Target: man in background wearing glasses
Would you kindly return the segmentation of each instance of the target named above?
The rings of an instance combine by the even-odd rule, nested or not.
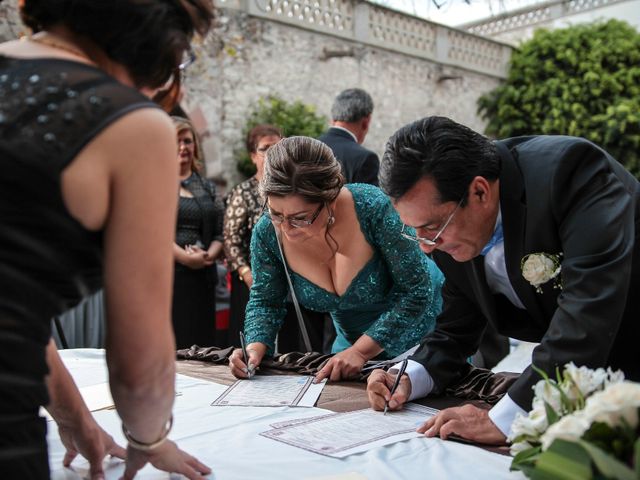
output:
[[[474,353],[488,324],[504,335],[536,343],[531,363],[555,379],[555,369],[573,361],[577,366],[621,368],[629,380],[640,380],[640,273],[640,253],[636,241],[640,231],[640,183],[606,152],[584,139],[558,136],[529,136],[493,142],[462,125],[441,117],[428,117],[403,127],[390,138],[381,165],[380,186],[391,198],[405,225],[402,235],[418,242],[424,252],[431,254],[445,276],[443,291],[443,310],[437,320],[435,331],[428,335],[410,361],[397,393],[389,400],[390,409],[398,409],[404,401],[443,392],[467,372],[466,358]],[[529,365],[505,395],[491,410],[468,405],[444,410],[420,428],[428,436],[457,435],[479,443],[504,444],[516,415],[531,410],[532,386],[541,378]],[[369,401],[375,409],[382,409],[394,377],[381,371],[371,375],[368,387]]]

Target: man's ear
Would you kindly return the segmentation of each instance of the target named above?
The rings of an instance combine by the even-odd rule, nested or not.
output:
[[[485,178],[481,176],[477,176],[472,179],[469,188],[469,203],[484,204],[490,201],[493,192],[491,188],[491,183]]]
[[[360,123],[361,129],[362,127],[363,132],[367,133],[369,129],[372,116],[371,114],[362,119]]]

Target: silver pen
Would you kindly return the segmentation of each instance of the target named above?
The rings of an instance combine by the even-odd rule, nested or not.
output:
[[[249,365],[249,358],[246,346],[246,343],[244,334],[241,330],[239,333],[241,347],[243,355],[243,359],[245,364],[247,368],[247,373],[249,379],[253,376],[253,370]]]

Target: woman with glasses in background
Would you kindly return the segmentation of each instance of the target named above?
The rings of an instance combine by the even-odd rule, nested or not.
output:
[[[401,236],[402,224],[388,198],[375,186],[360,184],[345,185],[340,166],[329,147],[319,141],[305,137],[293,137],[280,141],[267,152],[261,189],[265,201],[265,214],[255,226],[251,246],[252,269],[254,282],[246,312],[245,331],[249,366],[244,362],[242,350],[235,350],[230,358],[231,371],[237,378],[247,377],[261,362],[264,356],[273,353],[273,344],[285,314],[285,301],[288,289],[287,270],[300,305],[312,310],[330,312],[338,335],[331,350],[335,354],[317,374],[317,379],[339,380],[357,375],[367,360],[392,358],[416,345],[425,334],[432,330],[441,308],[442,275],[433,262],[420,251],[417,244]]]
[[[265,155],[268,149],[282,139],[282,133],[277,126],[266,124],[261,124],[252,128],[247,135],[246,148],[256,169],[255,175],[234,187],[228,195],[224,223],[224,250],[231,276],[230,319],[229,326],[229,344],[238,345],[238,333],[244,329],[245,311],[249,298],[249,291],[253,282],[250,254],[250,245],[253,229],[263,212],[264,203],[259,190],[259,184],[263,176]],[[300,351],[304,348],[301,344],[299,327],[292,304],[288,303],[287,314],[278,337],[278,348],[280,352]],[[314,349],[320,351],[322,347],[322,331],[324,314],[303,309],[303,314],[309,327],[317,327],[311,331],[311,342]]]

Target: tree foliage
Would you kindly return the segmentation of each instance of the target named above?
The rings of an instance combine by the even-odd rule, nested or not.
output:
[[[488,122],[486,133],[500,138],[534,134],[558,134],[584,137],[603,147],[630,170],[636,177],[640,178],[640,33],[624,21],[610,20],[549,31],[539,30],[512,55],[509,73],[506,82],[478,100],[479,112]]]
[[[307,136],[316,138],[322,134],[327,127],[327,118],[316,113],[314,106],[305,104],[300,101],[290,103],[276,96],[261,97],[253,107],[243,131],[243,138],[245,138],[250,130],[258,124],[271,124],[280,128],[285,136]],[[255,167],[245,149],[243,148],[236,151],[235,155],[239,171],[248,177],[256,173]]]

